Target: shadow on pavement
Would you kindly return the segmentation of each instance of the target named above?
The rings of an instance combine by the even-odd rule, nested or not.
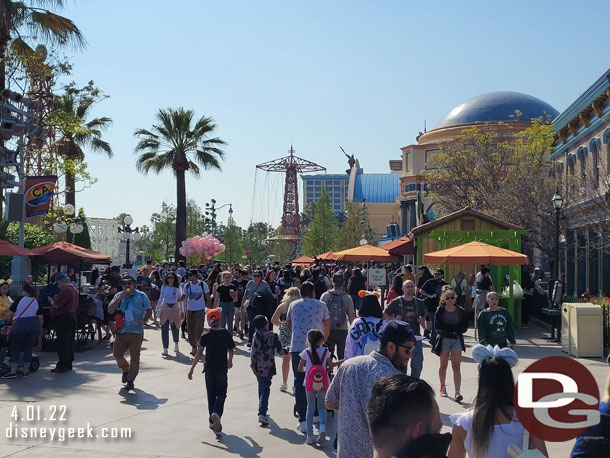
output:
[[[125,398],[120,403],[135,406],[139,410],[156,410],[160,405],[164,404],[169,400],[166,398],[158,398],[155,396],[140,389],[136,388],[132,391],[128,391],[122,388],[117,393]]]
[[[233,435],[227,435],[223,434],[217,438],[217,443],[213,443],[202,441],[204,445],[218,449],[229,453],[238,455],[245,458],[252,458],[259,457],[263,449],[252,437],[246,436],[243,438]]]
[[[278,425],[272,418],[268,418],[269,424],[269,429],[271,434],[291,444],[304,444],[305,440],[305,436],[298,432],[293,429],[283,428]]]

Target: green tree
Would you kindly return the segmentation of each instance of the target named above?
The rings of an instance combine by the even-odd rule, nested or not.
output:
[[[187,202],[187,206],[186,210],[187,216],[187,238],[197,235],[203,235],[206,231],[208,227],[208,222],[206,218],[201,209],[194,200],[190,199]]]
[[[84,248],[91,249],[91,242],[90,235],[86,218],[83,208],[80,208],[78,214],[76,221],[83,226],[83,232],[76,234],[74,234],[73,241],[74,245],[80,246]]]
[[[27,248],[36,248],[54,243],[55,241],[55,236],[51,228],[45,225],[31,224],[26,223],[24,229],[24,246]],[[19,224],[16,222],[10,222],[3,234],[0,234],[0,239],[8,241],[14,244],[18,244],[19,232]],[[0,256],[0,278],[6,279],[10,278],[11,272],[11,261],[12,257],[6,256]],[[40,266],[39,272],[33,270],[32,273],[33,278],[38,278],[41,271],[47,271]]]
[[[102,140],[102,131],[106,129],[113,123],[109,117],[97,117],[91,120],[87,121],[94,104],[107,97],[90,81],[86,87],[76,88],[74,84],[66,86],[64,93],[55,97],[54,102],[55,111],[53,116],[47,121],[49,125],[55,126],[59,133],[59,138],[56,143],[58,154],[64,159],[66,192],[65,203],[75,205],[75,186],[77,166],[85,160],[85,149],[106,154],[110,159],[113,155],[112,149],[108,142]]]
[[[363,215],[362,204],[355,202],[348,202],[347,204],[344,222],[338,232],[335,245],[335,251],[340,251],[358,246],[364,235],[368,241],[366,226],[366,215]]]
[[[552,245],[545,227],[553,227],[550,202],[558,183],[553,174],[549,154],[553,150],[554,132],[553,125],[540,119],[534,119],[529,128],[519,132],[514,131],[510,123],[506,123],[502,130],[485,125],[464,130],[456,142],[443,147],[429,159],[427,166],[429,172],[426,177],[430,191],[429,197],[442,212],[452,212],[470,206],[487,214],[524,227],[528,232],[528,239],[535,246],[547,252]]]
[[[270,244],[268,243],[268,239],[276,235],[274,229],[269,224],[262,222],[251,223],[245,232],[244,239],[244,248],[250,249],[253,255],[249,258],[249,262],[255,264],[260,264],[264,262],[270,253]]]
[[[173,255],[175,246],[175,217],[176,211],[175,206],[162,202],[161,212],[156,212],[151,215],[151,229],[147,228],[147,232],[143,233],[142,240],[146,248],[146,253],[147,257],[158,261],[171,259]]]
[[[227,225],[224,229],[223,233],[224,237],[224,245],[226,246],[226,250],[218,255],[216,259],[227,261],[231,265],[237,263],[241,263],[244,253],[242,241],[242,236],[243,232],[241,228],[235,224],[235,220],[230,216],[228,220]]]
[[[334,246],[337,233],[337,222],[329,196],[324,189],[315,204],[315,209],[313,219],[310,228],[305,234],[303,239],[302,252],[307,255],[312,257],[326,252],[331,250]]]
[[[135,149],[135,153],[139,155],[136,164],[139,171],[146,174],[151,171],[157,174],[166,169],[171,169],[176,179],[177,206],[176,212],[175,251],[175,260],[185,259],[178,251],[182,241],[187,238],[187,213],[185,175],[188,170],[197,178],[200,174],[200,168],[221,170],[220,161],[224,158],[225,152],[220,148],[226,143],[218,137],[209,137],[214,133],[216,126],[211,117],[202,117],[194,123],[194,111],[181,108],[176,109],[168,108],[159,110],[156,116],[158,124],[153,125],[151,130],[143,129],[137,129],[134,135],[140,139]]]
[[[274,261],[280,262],[280,265],[285,265],[291,261],[291,248],[290,244],[286,241],[282,239],[283,234],[283,230],[281,226],[277,230],[277,240],[272,244],[271,253],[275,256]]]

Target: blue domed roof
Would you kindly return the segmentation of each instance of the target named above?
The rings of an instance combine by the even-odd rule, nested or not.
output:
[[[550,116],[552,120],[560,113],[551,106],[545,102],[535,97],[523,93],[506,91],[492,92],[473,97],[460,104],[447,113],[435,127],[438,128],[465,123],[515,120],[515,111],[519,110],[522,114],[520,120],[529,121],[534,118]]]

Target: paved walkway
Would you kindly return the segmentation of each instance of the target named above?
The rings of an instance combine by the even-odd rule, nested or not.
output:
[[[201,364],[192,381],[186,379],[190,361],[184,354],[165,358],[161,356],[160,330],[146,329],[141,371],[136,383],[136,392],[125,393],[121,390],[120,373],[108,349],[91,343],[76,354],[75,371],[67,374],[49,373],[55,354],[42,353],[40,370],[27,379],[0,380],[0,456],[31,457],[79,456],[108,457],[124,456],[143,457],[199,457],[204,456],[277,457],[335,456],[331,441],[317,448],[304,445],[304,436],[295,430],[296,421],[292,415],[293,396],[279,391],[281,375],[274,378],[270,403],[270,426],[262,429],[257,422],[257,390],[255,378],[250,372],[248,352],[244,342],[238,345],[233,368],[229,375],[229,390],[223,418],[224,433],[219,440],[207,427],[207,406]],[[37,416],[39,406],[41,421],[19,421],[19,427],[76,427],[92,425],[94,435],[101,435],[103,428],[131,428],[132,437],[127,439],[97,438],[68,439],[64,442],[47,438],[27,439],[6,437],[15,407],[19,417],[27,418],[28,408],[31,415]],[[519,334],[518,353],[521,359],[515,370],[516,375],[534,360],[544,356],[562,355],[559,346],[542,339],[543,329],[530,327]],[[438,398],[444,424],[449,426],[448,415],[466,409],[476,391],[476,365],[470,356],[474,340],[471,332],[466,339],[468,349],[462,365],[464,403],[459,405],[449,399]],[[426,346],[423,376],[438,391],[438,360]],[[592,371],[602,389],[608,374],[608,368],[603,360],[585,359],[581,361]],[[566,457],[574,441],[567,443],[548,444],[551,457]],[[66,421],[50,421],[52,406],[66,405]],[[329,415],[329,436],[334,437],[334,419]],[[188,344],[181,340],[181,349],[186,352]],[[56,418],[62,413],[58,406]],[[453,394],[451,382],[448,393]],[[452,380],[450,369],[447,380]]]

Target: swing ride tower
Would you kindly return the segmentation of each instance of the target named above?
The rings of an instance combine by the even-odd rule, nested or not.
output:
[[[298,174],[322,171],[326,171],[325,168],[313,162],[301,158],[294,155],[294,150],[291,144],[288,156],[283,157],[257,165],[256,168],[269,172],[274,172],[285,173],[285,180],[282,217],[281,221],[282,233],[280,240],[290,245],[291,256],[296,257],[300,234],[300,219],[298,195]]]

